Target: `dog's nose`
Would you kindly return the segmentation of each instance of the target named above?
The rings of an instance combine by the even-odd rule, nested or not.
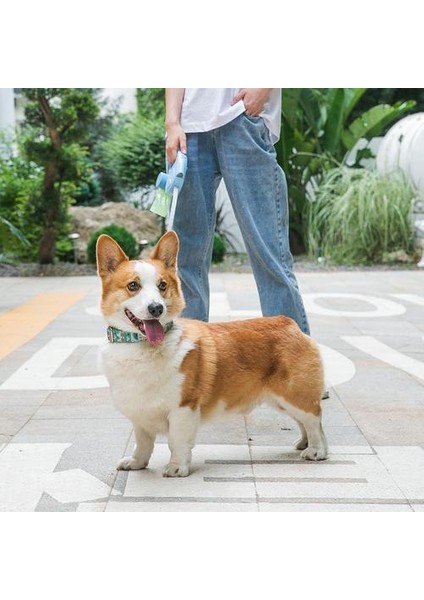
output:
[[[162,304],[153,302],[148,307],[148,311],[152,317],[157,318],[158,318],[162,315],[164,308]]]

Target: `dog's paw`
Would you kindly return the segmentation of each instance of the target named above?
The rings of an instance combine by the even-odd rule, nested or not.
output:
[[[187,477],[189,474],[189,466],[187,465],[181,465],[170,463],[164,468],[163,475],[165,477]]]
[[[325,447],[308,447],[302,451],[300,456],[304,459],[309,460],[317,461],[321,460],[325,460],[327,457],[327,451]]]
[[[303,437],[302,437],[295,441],[294,446],[296,450],[302,450],[306,449],[308,445],[308,441],[307,438]]]
[[[118,463],[116,469],[119,470],[140,470],[146,468],[147,464],[146,462],[141,462],[135,458],[131,456],[124,456]]]

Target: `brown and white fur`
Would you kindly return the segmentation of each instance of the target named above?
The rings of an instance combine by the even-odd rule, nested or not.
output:
[[[124,331],[145,332],[149,340],[132,343],[108,343],[101,353],[114,404],[133,424],[136,442],[133,454],[122,459],[116,468],[125,470],[144,469],[148,464],[157,434],[167,432],[171,456],[163,476],[182,477],[189,476],[191,457],[199,422],[223,410],[247,412],[265,401],[280,410],[285,409],[299,424],[301,436],[296,445],[304,459],[323,460],[327,455],[327,443],[322,429],[320,402],[324,386],[322,361],[316,344],[310,337],[302,333],[294,321],[284,316],[261,318],[221,323],[210,323],[176,318],[185,306],[177,273],[178,238],[174,231],[169,231],[161,238],[147,261],[129,260],[117,243],[108,236],[102,234],[97,241],[97,264],[102,283],[101,308],[107,324]],[[173,321],[175,325],[166,333],[161,329]]]

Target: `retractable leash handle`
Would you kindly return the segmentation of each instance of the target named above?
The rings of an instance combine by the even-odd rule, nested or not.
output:
[[[187,156],[178,150],[175,162],[170,167],[168,162],[167,164],[166,173],[162,172],[157,176],[156,186],[171,194],[172,194],[175,187],[179,190],[182,187],[187,167]]]
[[[165,218],[169,211],[168,230],[172,229],[179,192],[183,184],[187,168],[187,156],[179,150],[175,161],[170,167],[167,162],[166,172],[160,172],[157,178],[156,185],[160,190],[154,201],[150,209],[151,211]]]

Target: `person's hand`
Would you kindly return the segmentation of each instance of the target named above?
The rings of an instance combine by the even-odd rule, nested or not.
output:
[[[243,100],[246,110],[246,114],[250,116],[259,116],[263,109],[264,105],[268,99],[272,88],[244,88],[233,98],[231,105],[235,104],[241,100]]]
[[[185,155],[187,152],[186,135],[180,124],[166,125],[166,156],[169,164],[173,164],[175,162],[178,150],[181,150]]]

